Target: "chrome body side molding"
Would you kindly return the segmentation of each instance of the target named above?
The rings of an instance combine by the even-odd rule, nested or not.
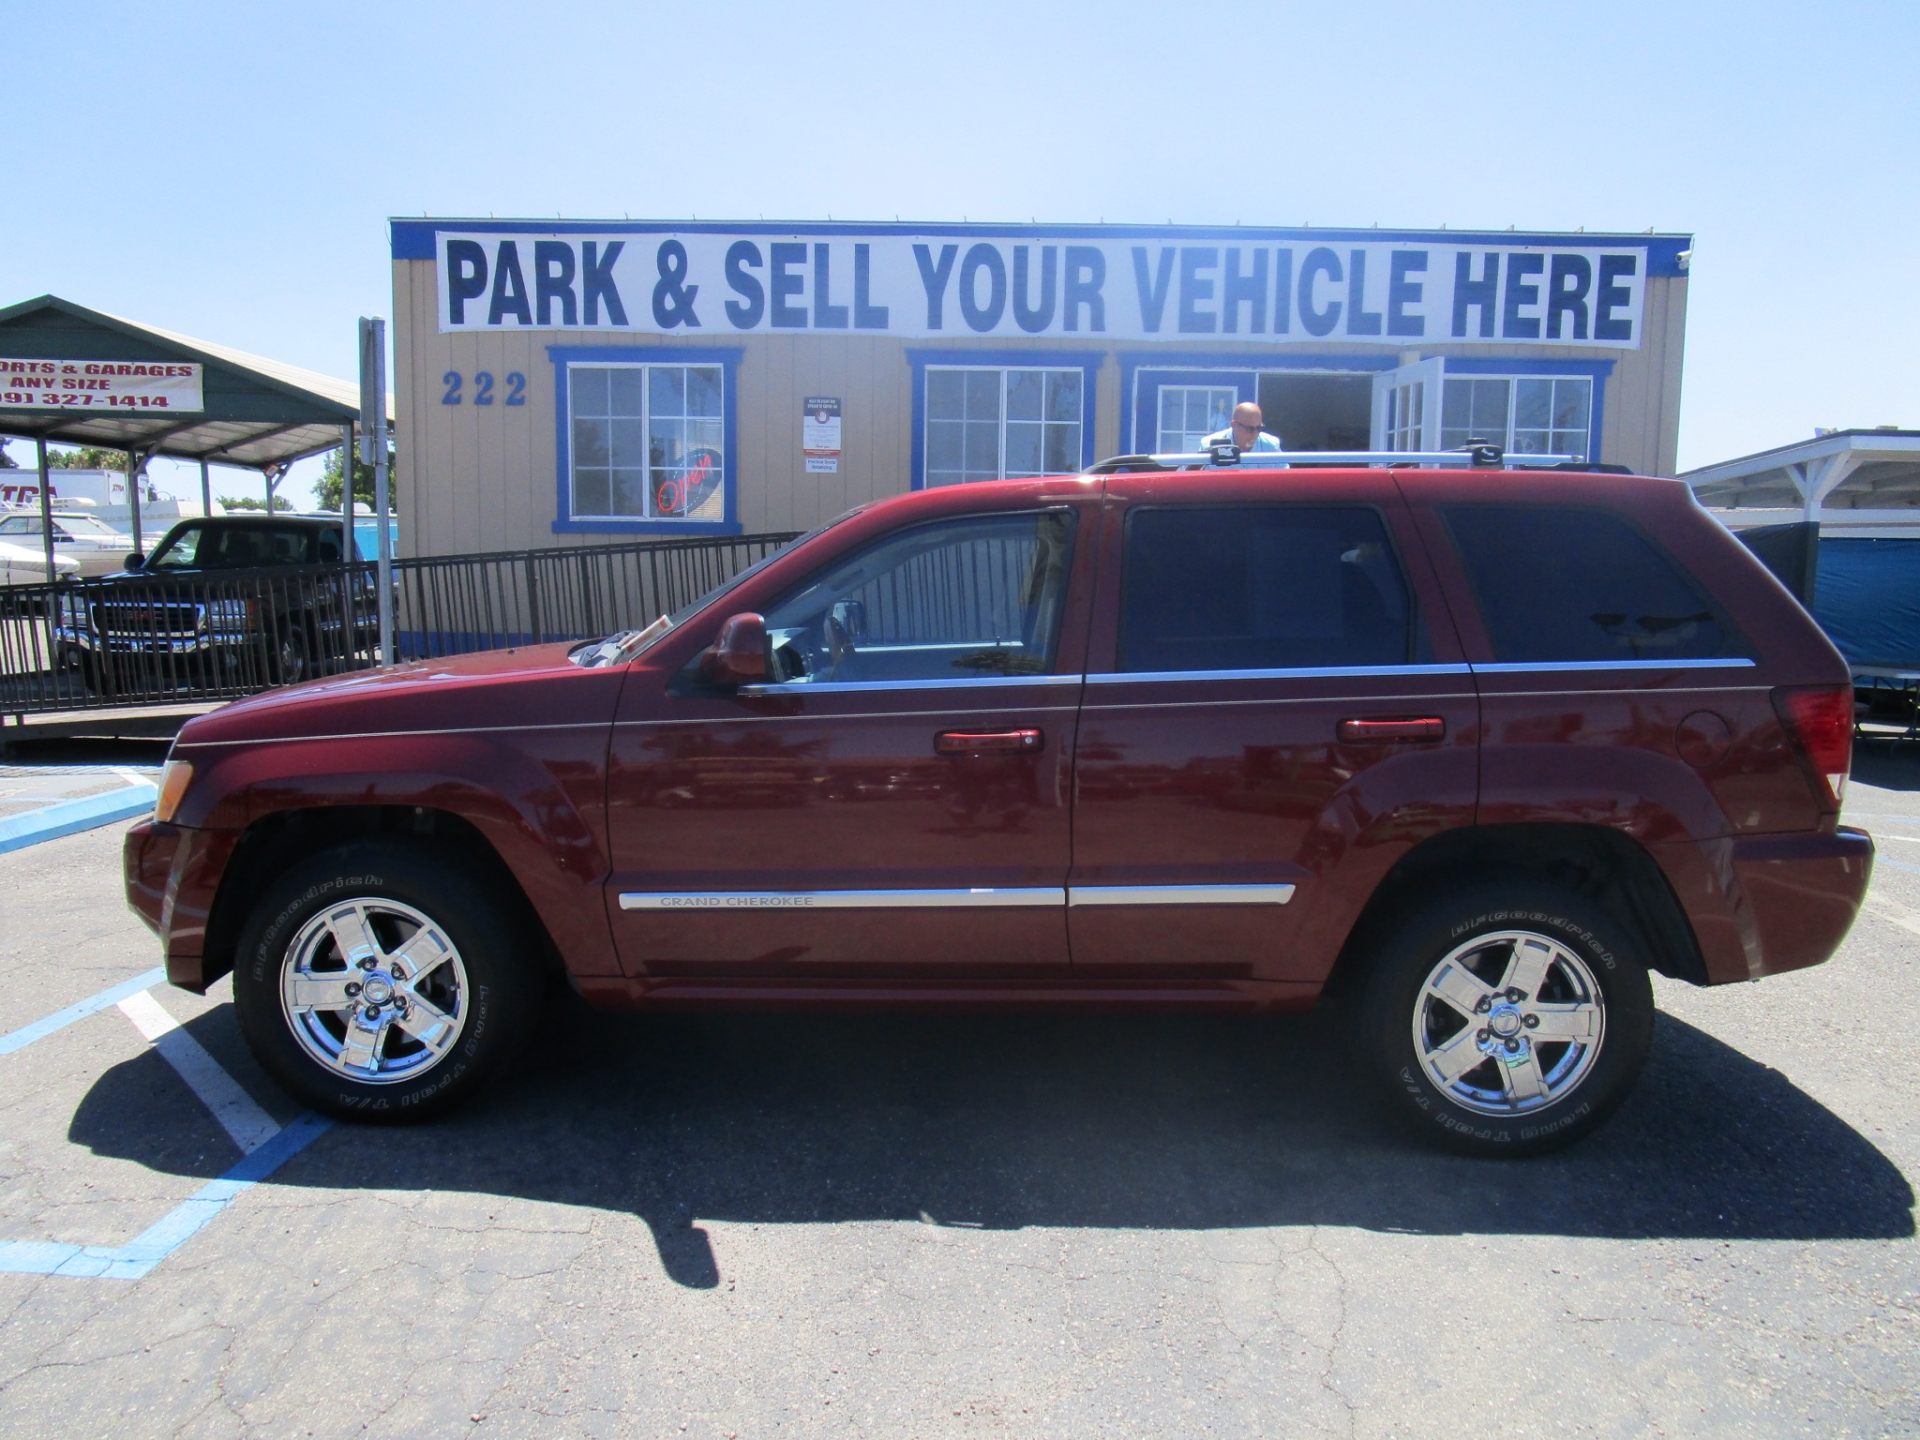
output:
[[[1057,887],[1011,888],[849,890],[773,892],[626,892],[619,895],[622,910],[711,910],[808,909],[1059,907],[1066,903],[1066,891]]]
[[[1068,904],[1073,907],[1101,906],[1186,905],[1285,905],[1292,897],[1296,886],[1290,883],[1276,884],[1225,884],[1100,886],[1073,886],[1068,889]]]
[[[769,910],[915,908],[976,908],[1171,905],[1282,905],[1291,901],[1294,884],[1166,885],[859,890],[752,892],[622,892],[618,898],[622,910]]]

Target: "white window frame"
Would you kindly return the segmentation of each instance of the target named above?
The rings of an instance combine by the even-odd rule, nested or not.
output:
[[[1452,448],[1470,438],[1482,438],[1499,445],[1507,456],[1523,456],[1527,453],[1562,453],[1557,451],[1520,452],[1514,446],[1517,412],[1516,383],[1534,381],[1553,384],[1578,383],[1587,387],[1586,419],[1583,442],[1576,458],[1584,463],[1592,460],[1596,446],[1593,432],[1594,406],[1598,382],[1595,376],[1566,374],[1468,374],[1448,373],[1443,383],[1448,386],[1463,382],[1500,382],[1508,385],[1505,429],[1501,435],[1449,437],[1445,421],[1445,392],[1440,396],[1441,406],[1439,420],[1442,448]],[[1546,432],[1550,445],[1552,434],[1559,433],[1551,425]]]
[[[1240,391],[1236,385],[1174,384],[1163,383],[1155,386],[1155,454],[1196,453],[1205,436],[1230,426],[1232,412],[1239,402]],[[1167,396],[1172,393],[1181,393],[1184,412],[1189,397],[1196,393],[1227,397],[1225,425],[1195,433],[1184,429],[1172,440],[1161,422]],[[1193,435],[1193,443],[1187,443],[1185,435]]]
[[[567,362],[568,424],[568,519],[577,522],[642,523],[668,525],[711,526],[725,520],[731,458],[727,452],[728,367],[722,363],[689,357],[684,360],[571,360]],[[659,511],[651,452],[653,370],[713,370],[719,377],[720,407],[718,415],[661,417],[669,419],[710,421],[718,431],[718,442],[711,447],[721,456],[718,489],[720,515],[669,514]],[[641,370],[641,414],[616,418],[638,420],[643,450],[644,510],[637,514],[586,511],[579,507],[578,475],[580,470],[577,421],[609,418],[578,414],[580,389],[576,378],[580,372],[594,370]],[[614,492],[609,478],[609,505]]]
[[[1073,375],[1080,386],[1079,417],[1072,422],[1077,433],[1072,468],[1078,470],[1084,451],[1089,395],[1089,379],[1083,367],[1050,365],[990,365],[928,364],[924,370],[925,396],[922,421],[923,481],[926,488],[943,488],[948,485],[980,482],[936,480],[932,459],[932,425],[938,422],[952,423],[951,417],[935,417],[931,406],[932,377],[937,373],[992,373],[999,377],[995,475],[981,479],[1029,478],[1057,472],[1041,470],[1009,476],[1007,468],[1007,433],[1009,424],[1038,424],[1043,427],[1041,453],[1045,457],[1045,426],[1070,423],[1043,419],[1039,421],[1010,420],[1007,411],[1009,376],[1014,374]]]

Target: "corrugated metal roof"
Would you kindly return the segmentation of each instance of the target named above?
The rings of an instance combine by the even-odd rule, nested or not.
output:
[[[131,336],[165,352],[167,358],[208,365],[207,408],[196,415],[75,414],[70,411],[23,409],[0,412],[0,433],[65,442],[138,449],[168,456],[256,468],[283,464],[337,447],[342,422],[358,420],[359,385],[219,344],[81,306],[50,295],[0,309],[0,351],[14,358],[119,359],[109,352],[80,355],[75,337],[98,331],[105,346]],[[388,418],[392,424],[393,397],[387,396]]]

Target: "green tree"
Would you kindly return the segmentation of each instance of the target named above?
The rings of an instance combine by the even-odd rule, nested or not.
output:
[[[337,448],[326,456],[322,477],[315,486],[316,507],[323,510],[338,510],[342,508],[342,476],[341,453]],[[354,462],[354,498],[357,509],[371,514],[375,498],[375,468],[359,460],[357,446]],[[392,486],[394,450],[390,444],[388,453],[390,504],[394,501]]]
[[[96,447],[81,447],[72,449],[49,449],[47,462],[50,469],[85,469],[127,472],[129,465],[128,455],[125,451]]]
[[[263,498],[254,496],[242,497],[231,497],[222,495],[217,497],[217,501],[228,511],[264,511],[266,507]],[[283,496],[275,495],[273,502],[274,512],[285,512],[293,510],[292,502]]]

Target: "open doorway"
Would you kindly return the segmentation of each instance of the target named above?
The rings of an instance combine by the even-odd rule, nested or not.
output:
[[[1373,376],[1367,373],[1266,372],[1258,376],[1257,398],[1267,431],[1279,436],[1287,450],[1364,450],[1370,447]]]

